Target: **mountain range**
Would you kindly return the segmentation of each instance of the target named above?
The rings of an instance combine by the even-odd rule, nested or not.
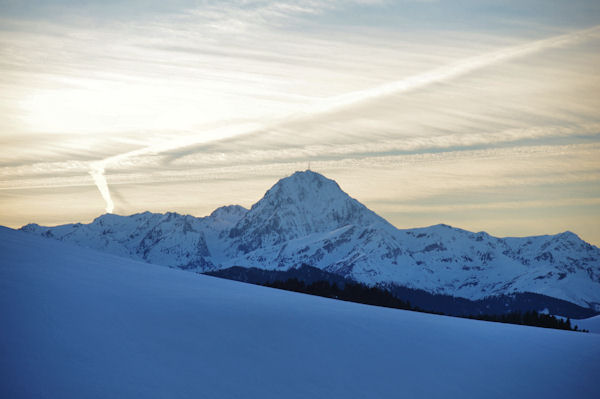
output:
[[[146,212],[127,216],[104,214],[88,224],[79,223],[48,227],[31,224],[21,227],[23,231],[146,262],[204,273],[213,273],[235,267],[256,268],[268,271],[279,272],[308,265],[327,273],[367,284],[385,287],[391,290],[408,289],[472,301],[511,296],[527,293],[562,300],[593,312],[600,312],[600,249],[582,240],[572,232],[541,236],[498,238],[483,232],[471,232],[442,224],[422,228],[398,229],[343,191],[336,182],[308,169],[279,180],[250,210],[237,205],[225,206],[217,209],[207,217],[197,217],[169,212],[164,214]]]

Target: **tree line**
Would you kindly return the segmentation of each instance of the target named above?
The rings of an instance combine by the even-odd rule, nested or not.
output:
[[[397,298],[388,291],[377,287],[371,287],[361,283],[353,282],[346,282],[342,288],[335,283],[331,283],[327,281],[318,281],[308,284],[296,278],[290,278],[284,281],[280,280],[260,284],[266,286],[291,291],[363,304],[443,315],[445,313],[429,311],[413,305],[409,302]],[[488,321],[566,330],[588,332],[587,330],[580,330],[577,325],[573,326],[570,319],[565,319],[546,314],[539,313],[535,311],[521,312],[516,311],[500,315],[491,315],[483,314],[464,316],[459,317]]]

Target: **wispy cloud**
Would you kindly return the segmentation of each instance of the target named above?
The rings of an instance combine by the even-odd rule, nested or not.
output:
[[[377,86],[373,88],[357,91],[320,101],[315,104],[304,107],[301,111],[284,116],[278,117],[273,122],[260,124],[256,127],[250,127],[236,131],[236,128],[213,134],[221,139],[228,136],[236,136],[252,133],[261,133],[269,128],[273,129],[289,120],[293,122],[296,119],[307,119],[338,110],[381,97],[407,92],[452,79],[488,66],[515,58],[524,56],[550,48],[560,47],[598,37],[599,27],[588,29],[520,45],[459,61],[443,67],[411,77]],[[182,140],[161,145],[122,154],[100,161],[104,167],[108,166],[113,162],[129,157],[143,155],[147,153],[159,153],[187,147],[198,143],[198,139],[192,138],[192,140]],[[107,185],[102,173],[96,173],[94,178],[101,192],[105,192],[99,187]]]
[[[180,9],[161,2],[150,2],[143,12],[130,3],[70,7],[43,6],[36,15],[9,9],[0,22],[0,193],[0,200],[13,201],[19,190],[78,190],[95,183],[107,211],[137,211],[125,204],[147,204],[132,189],[149,190],[151,184],[200,187],[210,191],[225,187],[228,181],[245,188],[236,197],[257,200],[256,187],[312,162],[312,166],[337,178],[363,199],[385,210],[384,201],[430,200],[434,198],[530,186],[543,197],[547,185],[575,188],[580,198],[591,201],[599,192],[580,191],[597,183],[598,174],[594,163],[600,134],[598,62],[599,28],[590,26],[591,17],[582,15],[580,3],[530,14],[531,4],[513,3],[515,12],[493,17],[475,6],[470,20],[466,9],[442,3],[396,2],[311,2],[236,1],[196,3],[193,8]],[[391,189],[397,181],[410,188],[409,192]],[[446,17],[425,23],[433,11]],[[119,192],[123,201],[111,199],[111,192]],[[514,164],[528,171],[519,174]],[[215,196],[206,203],[217,204]]]

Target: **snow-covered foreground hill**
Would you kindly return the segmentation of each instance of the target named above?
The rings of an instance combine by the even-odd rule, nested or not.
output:
[[[597,377],[600,373],[600,335],[492,323],[360,305],[239,283],[146,264],[0,227],[0,398],[293,398],[533,398],[598,398]]]
[[[371,285],[395,285],[472,300],[530,292],[564,300],[600,312],[600,249],[585,242],[571,232],[552,235],[518,238],[497,238],[483,232],[475,233],[443,225],[403,230],[398,229],[341,190],[336,182],[312,171],[297,172],[277,182],[250,210],[237,206],[221,207],[205,218],[169,213],[162,215],[147,212],[126,217],[110,214],[102,215],[89,224],[79,223],[46,228],[32,223],[22,228],[27,232],[156,264],[204,272],[239,266],[273,270],[285,270],[307,264],[338,275]],[[540,310],[552,306],[541,304]]]
[[[593,333],[600,334],[600,314],[599,316],[591,317],[586,319],[578,320],[573,320],[573,325],[577,324],[578,325],[580,329],[584,329],[589,331]]]

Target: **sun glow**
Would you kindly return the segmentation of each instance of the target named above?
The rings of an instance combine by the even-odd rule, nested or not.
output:
[[[130,86],[113,87],[109,84],[100,84],[93,88],[65,88],[38,90],[22,101],[21,107],[25,115],[25,123],[34,131],[57,133],[82,134],[136,129],[147,130],[154,130],[170,129],[174,130],[189,129],[207,120],[197,117],[199,113],[192,104],[176,101],[168,101],[168,97],[177,93],[154,88]],[[210,101],[206,100],[205,104],[210,108]]]
[[[140,83],[106,81],[101,79],[70,81],[62,87],[47,89],[35,89],[19,103],[24,121],[30,130],[39,132],[77,134],[90,134],[135,131],[141,132],[156,131],[194,131],[200,136],[210,127],[229,121],[235,123],[237,119],[270,117],[273,112],[262,101],[251,101],[244,96],[232,97],[226,93],[227,85],[222,86],[222,92],[203,89],[203,82],[194,82],[188,85],[174,84],[162,79]]]

